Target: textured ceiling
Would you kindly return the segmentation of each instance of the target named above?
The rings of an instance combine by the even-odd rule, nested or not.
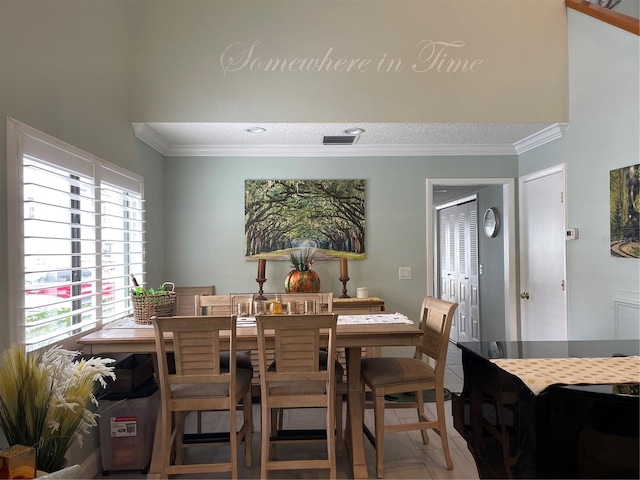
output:
[[[308,155],[315,156],[416,155],[515,155],[560,137],[566,129],[566,125],[547,123],[476,123],[472,124],[438,123],[423,124],[415,123],[390,124],[374,123],[307,123],[301,124],[279,123],[256,124],[250,123],[201,123],[179,122],[134,123],[136,136],[163,154],[169,156],[287,156]],[[323,145],[323,136],[328,135],[345,135],[344,130],[353,127],[363,128],[364,132],[356,138],[353,145]],[[245,130],[250,127],[262,127],[267,130],[262,133],[249,133]]]

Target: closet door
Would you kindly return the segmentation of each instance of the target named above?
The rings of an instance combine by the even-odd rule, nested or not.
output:
[[[478,250],[477,201],[473,200],[462,204],[444,208],[438,211],[438,240],[439,252],[438,259],[440,276],[439,295],[442,300],[458,303],[452,324],[450,339],[455,342],[479,341],[480,337],[479,298],[478,281]]]
[[[456,230],[455,226],[456,222],[456,213],[452,210],[458,207],[451,207],[439,211],[439,228],[438,228],[440,287],[439,297],[443,300],[450,302],[457,302],[456,260]],[[454,317],[450,333],[450,339],[457,343],[458,335],[457,317]]]
[[[469,299],[469,217],[468,204],[464,204],[457,207],[459,210],[456,216],[456,257],[457,261],[456,266],[456,279],[458,287],[458,307],[456,313],[458,324],[458,341],[463,342],[470,341]]]
[[[479,292],[479,267],[478,244],[478,225],[477,202],[470,203],[469,218],[469,298],[468,302],[469,308],[470,330],[471,341],[480,341],[480,325]]]

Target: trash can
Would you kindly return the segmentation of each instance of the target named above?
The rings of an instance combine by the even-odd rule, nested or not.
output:
[[[148,473],[151,459],[156,422],[159,406],[159,395],[157,383],[153,377],[153,369],[150,370],[147,380],[130,390],[114,384],[109,392],[99,400],[99,426],[102,462],[102,474],[106,475],[112,470],[139,470],[144,474]],[[121,366],[130,366],[139,371],[140,365],[145,363],[145,358],[137,358],[133,360],[129,357],[145,357],[137,353],[116,363],[116,373]],[[137,384],[137,380],[131,384],[131,378],[138,377],[133,371],[131,375],[124,374],[121,378],[130,385]]]

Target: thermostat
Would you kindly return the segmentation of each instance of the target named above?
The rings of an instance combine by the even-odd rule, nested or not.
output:
[[[578,228],[568,228],[570,229],[566,229],[566,237],[565,235],[566,240],[574,240],[579,238],[579,233]]]

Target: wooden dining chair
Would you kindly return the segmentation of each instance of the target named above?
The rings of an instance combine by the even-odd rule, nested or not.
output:
[[[232,307],[232,295],[195,295],[195,316],[205,315],[214,316],[226,316],[235,314]],[[252,377],[257,377],[254,371],[251,352],[243,351],[236,351],[236,368],[248,370],[252,372]],[[229,351],[220,351],[221,365],[222,369],[229,369]],[[203,411],[197,411],[196,417],[197,433],[201,433],[202,427],[202,415]],[[253,297],[249,294],[249,298]]]
[[[231,315],[236,313],[232,311],[230,295],[194,295],[194,305],[195,315]]]
[[[195,296],[200,295],[213,295],[215,290],[215,286],[194,286],[188,287],[176,286],[174,290],[176,294],[175,303],[175,311],[174,315],[179,316],[187,316],[195,314],[194,301]]]
[[[236,315],[232,310],[231,295],[196,295],[195,300],[195,316],[205,315],[212,316],[223,316]],[[236,354],[236,367],[249,370],[253,372],[253,367],[250,352],[238,351]],[[221,354],[222,369],[229,367],[229,352],[224,350]]]
[[[335,357],[337,315],[331,314],[301,315],[290,315],[257,315],[258,347],[260,359],[261,413],[261,478],[266,479],[268,471],[277,470],[308,469],[329,469],[329,478],[336,478],[335,427],[335,386],[336,376],[334,368],[320,368],[320,348],[326,345],[329,358]],[[271,409],[288,409],[291,408],[326,408],[326,425],[324,439],[326,443],[327,459],[311,459],[277,460],[272,458],[274,451],[271,446],[280,442],[301,442],[307,437],[303,434],[300,438],[291,435],[281,436],[271,414]],[[267,364],[267,339],[273,335],[275,355],[275,363]]]
[[[282,302],[286,313],[294,313],[303,314],[304,302],[309,301],[315,302],[316,306],[316,313],[333,313],[333,292],[321,292],[319,293],[284,293],[278,295]],[[342,455],[343,447],[343,402],[345,397],[348,393],[348,387],[345,374],[345,367],[337,359],[334,363],[336,370],[336,442],[338,455]],[[328,361],[328,356],[325,350],[320,352],[320,362],[321,368],[326,368]],[[289,312],[285,309],[290,302],[297,307],[295,312]],[[345,357],[344,348],[336,348],[336,356],[340,356]],[[280,413],[278,421],[278,425],[282,425],[283,418]]]
[[[374,400],[375,434],[374,446],[376,450],[376,470],[378,479],[384,477],[384,433],[414,430],[421,430],[424,445],[429,442],[427,430],[432,428],[440,436],[447,467],[450,471],[454,467],[449,451],[444,408],[444,375],[450,329],[457,303],[451,303],[428,296],[423,300],[419,327],[423,333],[420,344],[416,346],[414,357],[382,357],[361,359],[361,377],[364,385],[371,389]],[[406,423],[391,425],[384,425],[385,395],[390,395],[412,391],[415,395],[416,402],[402,405],[417,409],[418,422]],[[427,389],[435,389],[437,418],[433,421],[425,415],[423,391]],[[435,362],[435,368],[427,362],[429,358]]]
[[[230,472],[233,479],[238,477],[238,447],[240,442],[244,441],[245,465],[250,468],[252,461],[251,438],[252,408],[251,385],[252,372],[236,368],[235,354],[236,346],[236,316],[186,316],[182,317],[152,317],[154,327],[161,401],[161,450],[159,456],[162,460],[161,479],[173,474],[187,474],[217,472]],[[190,411],[225,411],[229,419],[229,431],[194,435],[193,442],[184,435],[184,416]],[[228,462],[212,463],[184,464],[183,448],[207,445],[213,443],[223,443],[229,445],[230,453]],[[172,343],[175,361],[175,372],[170,372],[167,360],[168,345]],[[237,429],[236,406],[241,401],[243,405],[243,424]],[[221,368],[221,351],[230,351],[228,369]],[[171,460],[175,449],[175,463]]]

